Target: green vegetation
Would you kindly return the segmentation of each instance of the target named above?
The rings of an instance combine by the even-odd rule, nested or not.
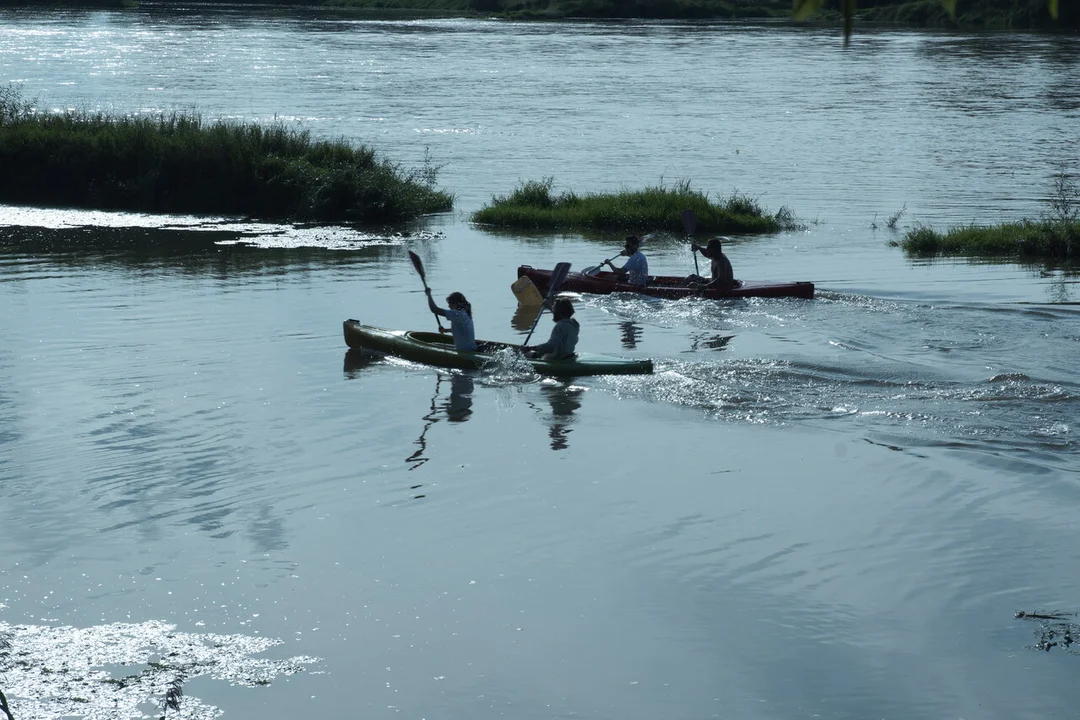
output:
[[[883,22],[938,26],[1021,29],[1026,28],[1080,28],[1080,9],[1072,3],[1062,3],[1058,0],[863,0],[863,5],[871,8],[866,11],[858,11],[857,0],[794,0],[793,17],[797,20],[804,20],[823,12],[829,16],[839,16],[843,19],[845,43],[850,39],[855,19]]]
[[[453,196],[434,188],[438,168],[430,166],[408,172],[378,157],[373,149],[340,141],[313,140],[308,132],[278,123],[270,125],[203,121],[198,115],[175,114],[161,117],[118,117],[80,112],[42,114],[10,88],[0,92],[0,201],[9,203],[166,213],[239,215],[256,218],[372,224],[397,222],[452,208]]]
[[[390,11],[469,16],[484,15],[515,19],[570,19],[574,18],[715,20],[792,18],[792,0],[323,0],[327,5],[383,12]],[[861,0],[794,0],[794,18],[801,21],[815,17],[828,22],[843,21],[846,35],[850,35],[854,21],[888,22],[912,25],[987,28],[1080,27],[1080,12],[1056,0]]]
[[[850,37],[855,21],[923,26],[976,28],[983,29],[1080,28],[1080,5],[1053,0],[860,0],[754,0],[244,0],[209,0],[207,4],[227,4],[325,6],[347,9],[358,14],[385,17],[493,17],[528,20],[597,19],[726,20],[745,19],[816,19],[829,23],[843,22],[846,39]],[[137,6],[138,0],[0,0],[0,6],[43,6],[128,8]]]
[[[493,197],[492,202],[471,215],[472,222],[507,228],[558,228],[576,230],[657,231],[683,232],[681,212],[687,208],[695,212],[698,230],[707,233],[760,234],[802,227],[789,209],[783,207],[774,215],[767,214],[754,199],[735,193],[725,201],[713,202],[706,193],[691,189],[687,181],[671,187],[653,187],[642,190],[580,195],[568,191],[556,196],[552,194],[553,177],[537,181],[522,182],[510,196]]]
[[[987,257],[1004,256],[1012,257],[1073,258],[1080,247],[1080,190],[1074,178],[1061,166],[1053,178],[1053,192],[1047,201],[1050,211],[1047,217],[1036,221],[1026,220],[989,227],[968,226],[953,228],[944,233],[940,233],[925,225],[917,224],[907,232],[902,240],[890,242],[894,246],[899,245],[909,254],[918,256],[959,255]]]
[[[718,19],[790,17],[791,0],[753,0],[749,2],[737,0],[326,0],[327,5],[376,10],[409,10],[494,16],[521,19],[605,18],[614,19],[641,18],[654,19]]]
[[[1058,26],[1076,27],[1080,14],[1070,7],[1062,7],[1056,18],[1051,14],[1051,9],[1046,0],[1001,0],[957,1],[952,13],[941,0],[910,0],[896,4],[879,4],[858,14],[859,19],[871,22],[887,22],[923,26],[976,28],[981,29],[1007,29],[1048,28]]]
[[[1065,223],[1049,220],[1034,221],[1025,220],[991,227],[968,226],[953,228],[944,233],[940,233],[927,226],[917,224],[907,232],[903,240],[891,244],[902,246],[906,253],[919,256],[956,255],[991,257],[996,256],[1023,257],[1064,258],[1072,257],[1076,249],[1080,249],[1080,221]]]

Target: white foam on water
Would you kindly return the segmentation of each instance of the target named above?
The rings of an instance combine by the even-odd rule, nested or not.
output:
[[[204,675],[236,685],[251,687],[270,684],[277,676],[295,674],[321,661],[313,656],[297,656],[281,660],[252,657],[284,642],[279,639],[253,636],[178,632],[175,625],[156,620],[139,623],[113,623],[86,628],[42,625],[13,625],[0,622],[0,633],[11,647],[0,655],[0,671],[8,701],[19,720],[52,720],[61,716],[89,720],[121,720],[145,717],[145,705],[161,707],[166,692],[175,681],[182,683]],[[180,716],[189,720],[207,720],[221,716],[224,711],[184,692]]]

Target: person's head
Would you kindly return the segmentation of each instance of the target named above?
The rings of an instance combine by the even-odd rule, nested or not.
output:
[[[706,254],[711,258],[718,258],[722,253],[722,243],[720,238],[713,238],[709,240],[706,249]]]
[[[555,322],[572,317],[574,313],[574,309],[570,300],[563,298],[561,298],[556,300],[552,308],[553,316]]]
[[[636,252],[640,249],[641,242],[639,237],[635,236],[626,236],[624,244],[624,254],[630,255]]]
[[[454,292],[446,297],[447,305],[454,310],[465,310],[471,318],[471,305],[462,293],[458,292]]]

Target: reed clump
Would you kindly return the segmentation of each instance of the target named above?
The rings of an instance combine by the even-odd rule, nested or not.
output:
[[[1063,258],[1073,257],[1080,246],[1080,221],[1065,222],[1048,219],[1034,221],[1026,219],[1018,222],[989,227],[967,226],[952,228],[942,233],[920,223],[912,227],[898,243],[908,254],[926,257],[939,255],[993,257],[997,256]]]
[[[397,222],[452,208],[453,196],[434,187],[435,173],[431,167],[411,171],[379,158],[374,150],[346,142],[313,139],[309,132],[277,122],[269,125],[204,120],[197,114],[177,113],[155,117],[120,117],[77,111],[55,114],[39,113],[10,88],[0,94],[0,201],[9,203],[166,213],[240,215],[254,218],[373,224]]]
[[[774,214],[767,212],[755,199],[736,192],[725,200],[713,200],[708,193],[691,188],[687,181],[668,187],[660,186],[609,193],[577,194],[571,191],[553,194],[554,179],[549,177],[541,180],[524,181],[509,195],[493,197],[490,203],[471,215],[472,222],[505,228],[533,229],[538,228],[578,230],[657,231],[683,232],[681,212],[688,209],[694,211],[698,231],[705,233],[762,234],[803,227],[786,207]]]
[[[942,233],[917,222],[900,241],[892,241],[891,245],[899,245],[909,254],[918,256],[959,255],[982,257],[1018,257],[1073,258],[1080,247],[1080,188],[1075,175],[1062,163],[1051,178],[1051,193],[1045,201],[1049,211],[1039,220],[1025,220],[986,227],[971,225],[952,228]]]

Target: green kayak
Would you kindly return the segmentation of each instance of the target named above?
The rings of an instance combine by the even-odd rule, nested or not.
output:
[[[495,362],[494,353],[502,349],[519,347],[508,343],[478,341],[479,350],[474,352],[455,350],[450,335],[431,332],[388,330],[363,324],[351,318],[343,323],[345,341],[350,348],[376,351],[431,365],[463,369],[481,369]],[[589,353],[578,353],[573,360],[559,361],[529,360],[536,373],[548,376],[578,376],[612,374],[649,374],[654,370],[650,359],[632,359]]]

